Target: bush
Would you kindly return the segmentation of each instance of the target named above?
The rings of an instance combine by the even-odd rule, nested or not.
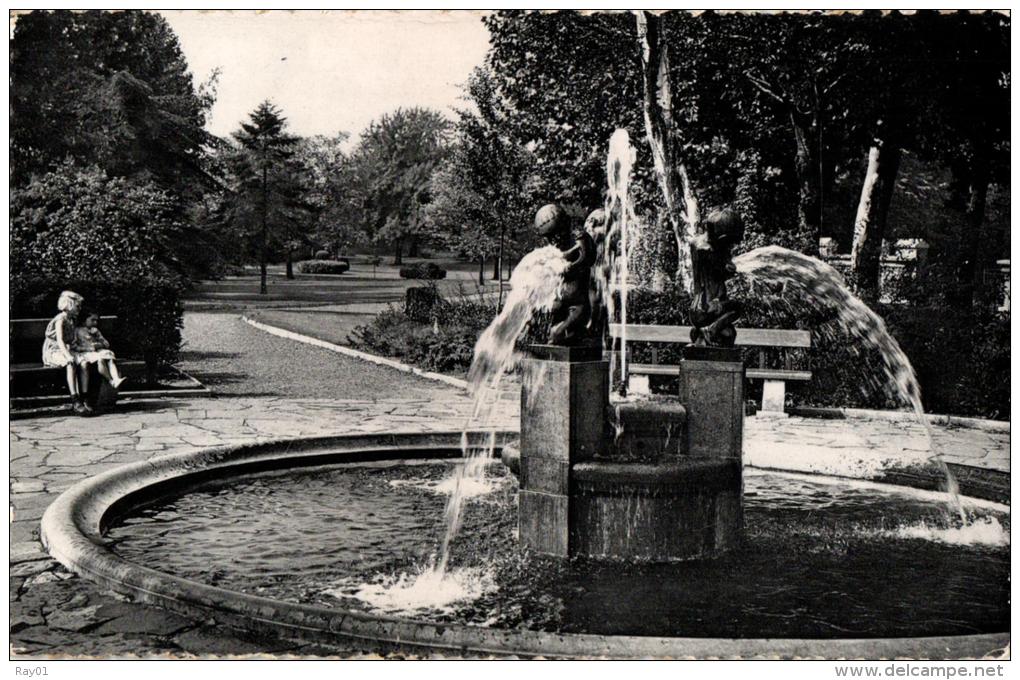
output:
[[[430,298],[431,302],[422,302],[422,306],[415,307],[421,301],[417,300],[411,306],[415,319],[403,310],[392,307],[374,317],[371,322],[355,329],[349,340],[355,346],[387,356],[394,357],[427,370],[446,372],[468,369],[472,360],[475,342],[481,332],[495,315],[495,307],[486,303],[462,299],[450,301],[430,297],[431,293],[421,292],[422,300]],[[420,287],[409,290],[434,291],[433,287]]]
[[[404,314],[410,319],[420,323],[432,323],[436,308],[441,301],[438,290],[434,285],[408,288],[405,294]]]
[[[330,260],[331,256],[329,252],[325,250],[319,250],[314,253],[314,260]]]
[[[146,363],[149,382],[153,382],[160,366],[178,360],[183,323],[182,288],[176,281],[159,281],[43,280],[18,280],[12,282],[11,318],[43,318],[55,316],[57,300],[61,291],[72,290],[85,297],[85,306],[102,314],[117,316],[116,345],[113,349],[119,357],[143,359]]]
[[[67,163],[11,192],[10,307],[12,318],[51,317],[57,313],[56,300],[61,291],[68,288],[85,296],[87,306],[119,317],[119,346],[113,349],[124,356],[144,358],[152,380],[160,365],[177,359],[181,340],[182,308],[180,299],[184,284],[182,266],[173,248],[184,239],[184,226],[178,221],[179,205],[170,197],[150,183],[108,177],[98,168],[83,168]]]
[[[428,280],[445,279],[447,272],[436,264],[428,262],[426,263],[419,263],[401,268],[399,272],[401,277],[407,279],[424,279]]]
[[[298,262],[296,266],[298,272],[309,274],[329,274],[336,275],[346,273],[350,268],[349,262],[345,261],[337,261],[316,259],[307,261]]]

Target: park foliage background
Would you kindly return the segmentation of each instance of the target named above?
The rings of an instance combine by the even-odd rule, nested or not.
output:
[[[18,16],[11,43],[11,309],[14,316],[49,316],[60,288],[74,285],[136,330],[131,347],[152,362],[173,362],[180,344],[181,296],[192,282],[230,273],[249,263],[284,262],[291,277],[294,261],[363,253],[410,257],[443,250],[501,270],[535,245],[529,225],[538,204],[561,201],[578,221],[603,202],[606,147],[613,129],[627,128],[638,149],[633,196],[646,233],[634,266],[642,287],[632,306],[640,322],[682,323],[686,291],[678,276],[676,235],[665,212],[646,140],[644,75],[634,14],[497,11],[483,19],[491,37],[488,56],[465,80],[463,106],[453,121],[435,111],[409,106],[383,115],[361,132],[303,138],[289,133],[285,112],[266,100],[226,140],[207,133],[205,122],[216,97],[217,75],[195,83],[173,31],[156,12],[32,12]],[[1008,418],[1009,317],[998,309],[1001,286],[985,274],[1009,249],[1009,17],[1001,13],[667,13],[659,21],[669,61],[658,83],[669,91],[676,144],[704,211],[725,205],[736,206],[749,226],[744,249],[774,243],[817,255],[819,238],[828,237],[853,257],[848,280],[883,315],[920,374],[927,410]],[[469,361],[474,339],[496,309],[454,299],[425,314],[395,310],[362,329],[356,342],[436,369],[456,370]],[[817,379],[795,396],[808,404],[889,406],[884,393],[859,389],[872,357],[858,357],[843,338],[825,338],[807,356]],[[930,243],[928,262],[900,286],[889,305],[878,302],[879,242],[918,237]],[[829,322],[824,311],[807,314],[772,290],[747,290],[748,325],[817,328]]]

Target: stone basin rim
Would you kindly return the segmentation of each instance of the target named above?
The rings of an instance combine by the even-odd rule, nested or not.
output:
[[[106,548],[102,533],[109,520],[145,493],[213,477],[227,477],[252,471],[325,464],[449,457],[449,452],[460,448],[462,432],[417,431],[268,440],[250,444],[215,447],[128,464],[78,482],[59,496],[46,510],[41,521],[41,540],[50,554],[70,571],[121,594],[191,616],[212,618],[232,628],[314,642],[364,641],[377,650],[400,649],[461,655],[587,658],[885,658],[949,659],[986,657],[1010,645],[1010,632],[959,636],[871,639],[800,639],[686,638],[558,633],[445,624],[274,600],[234,591],[175,576],[127,561]],[[513,430],[496,430],[497,448],[517,434]]]

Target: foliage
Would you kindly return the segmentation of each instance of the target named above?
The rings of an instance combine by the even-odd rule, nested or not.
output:
[[[446,270],[431,262],[425,262],[399,268],[399,273],[401,278],[410,279],[442,279],[446,278]]]
[[[330,259],[331,255],[330,255],[329,251],[323,250],[319,250],[314,253],[314,258],[317,260],[326,260]]]
[[[359,170],[351,156],[342,150],[350,135],[342,132],[330,137],[315,136],[302,139],[296,146],[296,153],[307,174],[308,184],[304,198],[314,209],[308,232],[311,239],[337,253],[346,252],[352,244],[358,244],[365,240],[363,217],[364,196],[362,182],[357,174]]]
[[[421,108],[401,108],[371,123],[362,134],[351,161],[349,185],[360,202],[361,222],[364,230],[375,242],[393,245],[396,265],[400,263],[405,239],[416,239],[424,223],[424,208],[431,200],[431,181],[433,172],[447,153],[450,124],[439,112]]]
[[[182,312],[180,297],[184,284],[175,244],[182,232],[176,201],[152,184],[140,184],[125,178],[109,178],[100,168],[78,168],[69,162],[11,192],[11,244],[10,299],[12,315],[50,316],[56,312],[56,296],[67,287],[85,296],[89,305],[121,317],[127,350],[146,359],[152,376],[159,363],[174,361],[179,347]]]
[[[334,275],[343,274],[349,271],[350,267],[349,263],[345,261],[327,260],[315,259],[317,260],[302,261],[297,263],[296,267],[300,273],[311,274],[330,274]]]
[[[1009,403],[1008,367],[1010,351],[1008,318],[989,312],[976,311],[967,315],[946,315],[930,308],[885,304],[876,310],[886,321],[890,333],[898,341],[914,367],[920,382],[925,411],[1008,419]],[[857,343],[838,330],[833,311],[798,303],[761,287],[750,288],[738,281],[736,298],[745,302],[745,314],[739,325],[757,328],[803,329],[812,331],[812,347],[808,350],[790,350],[795,367],[811,370],[813,375],[810,382],[788,384],[794,403],[815,406],[878,408],[902,408],[881,387],[881,360],[875,352],[863,352]],[[634,324],[690,325],[688,295],[674,288],[662,292],[636,291],[628,299],[628,312]],[[665,363],[680,363],[679,346],[658,345],[658,361]],[[781,349],[764,352],[765,366],[782,367],[785,357]],[[651,347],[639,342],[631,350],[636,361],[649,361]],[[759,348],[745,348],[744,358],[746,365],[759,365]],[[760,384],[752,383],[752,395],[760,390]]]
[[[176,37],[165,20],[157,14],[140,11],[73,11],[37,11],[17,16],[11,43],[11,143],[12,181],[23,185],[33,174],[46,172],[70,157],[84,164],[97,164],[113,176],[143,176],[181,195],[193,194],[196,181],[203,187],[209,184],[201,162],[205,148],[216,142],[203,130],[207,114],[214,100],[215,81],[196,89]]]
[[[432,200],[426,208],[427,226],[433,239],[473,259],[505,255],[504,250],[519,257],[532,245],[530,225],[535,200],[532,196],[534,188],[531,156],[521,144],[509,137],[503,129],[509,114],[496,93],[494,76],[484,68],[477,68],[468,79],[465,97],[474,104],[475,111],[461,109],[456,127],[457,140],[446,159],[432,177]]]
[[[98,167],[112,178],[127,178],[143,186],[153,185],[172,196],[180,231],[173,248],[183,273],[191,277],[208,275],[220,266],[219,239],[206,215],[205,197],[219,184],[208,153],[221,142],[203,129],[215,96],[217,74],[196,88],[175,34],[159,14],[139,11],[62,11],[36,11],[19,14],[13,24],[11,47],[11,179],[13,187],[25,187],[35,178],[57,169],[69,160],[82,167]]]
[[[265,100],[250,115],[249,122],[244,122],[234,136],[237,146],[228,154],[227,161],[231,175],[231,191],[226,212],[226,220],[251,254],[257,253],[261,264],[266,265],[269,249],[291,248],[291,242],[304,236],[313,207],[304,199],[308,182],[305,171],[296,154],[298,138],[286,132],[286,119],[277,107]]]
[[[407,318],[420,323],[430,323],[435,319],[437,307],[442,301],[437,287],[433,285],[410,287],[405,292],[404,314]]]

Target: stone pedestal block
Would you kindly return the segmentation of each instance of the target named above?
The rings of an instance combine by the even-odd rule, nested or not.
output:
[[[699,457],[741,459],[742,445],[744,396],[744,368],[739,350],[718,348],[689,347],[685,349],[680,372],[680,399],[687,409],[687,450],[689,455]]]
[[[568,523],[569,518],[570,470],[572,463],[594,459],[606,441],[605,409],[608,403],[608,362],[604,361],[598,348],[575,347],[533,346],[531,358],[526,359],[523,366],[521,399],[520,494],[520,540],[523,545],[539,552],[565,557],[570,555]]]

